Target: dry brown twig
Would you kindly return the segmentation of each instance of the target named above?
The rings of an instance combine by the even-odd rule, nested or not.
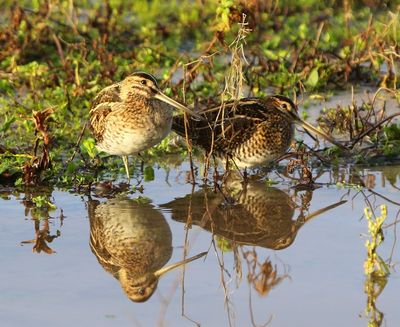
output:
[[[35,126],[35,135],[37,135],[34,146],[32,159],[24,164],[23,171],[23,179],[25,184],[28,185],[36,184],[38,182],[41,172],[51,167],[50,149],[51,147],[51,136],[49,130],[48,120],[54,112],[54,107],[51,107],[44,110],[36,112],[37,111],[33,111],[33,119]],[[43,143],[41,156],[38,158],[38,149],[41,140]]]

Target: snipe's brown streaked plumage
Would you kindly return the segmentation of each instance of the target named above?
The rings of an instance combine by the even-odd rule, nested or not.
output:
[[[128,156],[150,148],[158,143],[167,136],[171,129],[173,109],[178,108],[198,117],[194,112],[162,93],[157,84],[155,77],[150,74],[142,72],[137,72],[130,75],[120,82],[107,87],[98,94],[93,101],[90,112],[89,127],[97,142],[97,147],[101,150],[112,155],[119,155],[123,157],[125,167],[129,181]]]
[[[188,130],[188,136],[192,141],[217,157],[222,158],[232,159],[238,168],[249,168],[263,165],[280,157],[287,151],[294,137],[294,128],[296,124],[301,126],[305,129],[324,138],[335,145],[343,147],[331,137],[304,121],[298,116],[297,107],[290,99],[279,95],[275,95],[262,98],[245,98],[238,101],[231,101],[219,106],[198,112],[207,119],[201,120],[189,119]],[[174,117],[172,126],[172,130],[185,137],[184,117]]]
[[[114,276],[120,283],[127,296],[133,301],[138,302],[146,301],[152,295],[156,288],[160,277],[167,272],[205,255],[205,252],[184,260],[164,267],[171,257],[172,253],[172,235],[168,224],[163,215],[150,204],[138,203],[131,199],[111,199],[104,203],[90,199],[88,206],[88,211],[90,222],[90,248],[103,268]]]
[[[243,188],[241,183],[231,183],[223,188],[222,192],[215,192],[211,189],[205,188],[181,198],[176,199],[160,206],[171,210],[173,219],[180,222],[187,223],[190,215],[190,223],[197,225],[215,235],[223,237],[239,245],[253,245],[278,250],[286,248],[292,244],[295,239],[300,228],[308,221],[346,202],[340,201],[304,216],[310,202],[301,205],[297,219],[293,219],[297,206],[286,192],[274,187],[266,187],[263,181],[249,181]]]

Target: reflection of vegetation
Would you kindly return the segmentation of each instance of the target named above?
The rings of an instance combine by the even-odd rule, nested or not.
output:
[[[49,218],[49,214],[57,208],[52,202],[49,195],[45,194],[35,195],[27,192],[25,195],[26,196],[23,202],[25,206],[26,210],[26,215],[30,214],[34,220],[45,220]]]
[[[32,202],[36,205],[36,208],[47,208],[51,210],[57,209],[56,208],[56,207],[46,196],[42,195],[38,195],[38,196],[32,198]]]
[[[373,327],[381,326],[383,319],[383,314],[376,306],[375,302],[387,284],[387,279],[389,275],[389,267],[379,255],[377,252],[378,247],[380,246],[384,239],[382,226],[387,216],[387,209],[386,205],[381,205],[381,215],[376,217],[370,208],[366,208],[364,213],[368,223],[368,228],[370,239],[366,241],[365,245],[367,249],[367,259],[365,260],[364,267],[366,278],[364,288],[367,295],[367,300],[366,313],[369,319],[368,326]]]
[[[49,254],[56,253],[53,249],[49,247],[48,243],[51,243],[54,239],[59,237],[62,233],[57,229],[55,234],[51,235],[49,220],[51,219],[50,214],[52,212],[57,208],[50,199],[50,195],[46,193],[37,195],[26,192],[23,203],[25,207],[25,214],[26,216],[30,214],[34,222],[35,230],[35,238],[31,240],[22,241],[21,244],[34,244],[33,248],[33,252],[39,253],[42,252]],[[61,217],[60,215],[61,224],[64,217],[61,209]]]
[[[273,266],[270,259],[268,257],[264,262],[260,263],[256,251],[253,247],[253,250],[249,251],[244,251],[243,256],[246,261],[248,267],[248,271],[247,278],[249,283],[250,283],[260,296],[265,296],[269,294],[273,287],[274,287],[284,280],[284,279],[289,277],[287,273],[285,273],[282,275],[278,275],[278,273],[276,265]]]
[[[226,267],[225,260],[226,253],[222,247],[219,252],[215,244],[215,237],[212,242],[213,243],[216,256],[218,260],[220,271],[221,283],[224,294],[224,300],[230,326],[234,325],[233,322],[235,318],[235,310],[234,305],[230,298],[231,292],[229,284],[235,275],[236,279],[236,288],[240,286],[242,280],[243,270],[242,264],[245,263],[247,268],[247,279],[249,286],[250,293],[249,300],[249,307],[252,324],[256,326],[252,302],[252,289],[254,289],[260,297],[266,297],[274,287],[281,283],[285,279],[289,277],[285,269],[283,274],[278,272],[277,265],[273,265],[268,256],[265,260],[261,259],[257,252],[258,248],[241,245],[234,241],[229,241],[231,247],[230,251],[234,260],[234,265],[232,271]],[[267,325],[272,318],[271,315],[262,326]],[[217,237],[217,242],[224,238]],[[241,301],[241,306],[244,304]]]
[[[56,253],[53,249],[49,247],[48,243],[51,243],[53,240],[61,235],[61,231],[57,230],[55,235],[50,235],[49,218],[47,218],[42,221],[42,228],[40,227],[41,221],[35,219],[35,239],[21,242],[23,244],[28,244],[32,243],[34,244],[33,248],[33,252],[39,253],[43,251],[44,253],[51,254]]]

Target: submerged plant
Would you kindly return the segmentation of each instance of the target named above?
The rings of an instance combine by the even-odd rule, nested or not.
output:
[[[371,327],[380,326],[383,320],[383,314],[376,306],[376,301],[380,294],[381,294],[387,283],[387,279],[390,273],[388,265],[377,252],[378,247],[382,244],[384,237],[382,227],[384,222],[387,217],[387,205],[380,205],[381,215],[376,217],[369,207],[364,209],[364,214],[368,222],[369,239],[365,243],[367,250],[367,258],[364,263],[364,270],[366,277],[364,286],[364,290],[367,295],[367,303],[365,311],[366,314],[369,319],[368,326]]]
[[[368,276],[381,277],[385,277],[389,275],[389,270],[388,266],[382,258],[378,255],[377,250],[383,241],[384,240],[384,236],[382,228],[383,224],[387,217],[387,205],[380,205],[381,212],[381,216],[375,216],[368,207],[364,209],[364,213],[366,218],[368,222],[368,230],[370,239],[365,242],[365,247],[366,245],[368,255],[364,265],[365,274]]]

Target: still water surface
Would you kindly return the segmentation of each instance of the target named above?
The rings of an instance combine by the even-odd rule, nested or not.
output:
[[[0,314],[2,326],[40,326],[46,324],[60,326],[193,326],[195,322],[205,326],[260,326],[268,322],[270,326],[367,326],[372,314],[385,326],[400,326],[398,303],[400,290],[398,245],[396,241],[400,206],[384,198],[400,203],[400,166],[377,167],[349,172],[349,168],[322,172],[317,181],[322,186],[314,191],[295,191],[291,181],[271,172],[268,177],[278,183],[269,186],[263,181],[250,181],[245,189],[236,181],[229,182],[227,188],[214,192],[199,180],[195,187],[186,181],[189,165],[185,163],[167,172],[158,168],[153,182],[143,182],[143,194],[134,193],[126,197],[87,197],[54,190],[51,195],[57,207],[48,220],[35,221],[23,202],[25,194],[10,194],[6,188],[1,189],[0,210],[0,255],[2,267],[0,271]],[[381,293],[369,298],[374,301],[375,311],[366,317],[368,296],[365,292],[364,262],[367,254],[364,244],[368,234],[367,222],[362,213],[369,202],[379,215],[379,205],[387,204],[388,215],[385,225],[385,239],[377,252],[391,264],[391,273]],[[164,274],[158,281],[154,275],[165,267],[205,251],[207,255]],[[49,234],[33,251],[36,230],[45,230],[48,221]],[[352,186],[336,185],[340,181],[354,182],[356,174],[358,182],[362,182],[374,192]],[[133,302],[128,296],[137,300],[148,298],[144,303]]]

